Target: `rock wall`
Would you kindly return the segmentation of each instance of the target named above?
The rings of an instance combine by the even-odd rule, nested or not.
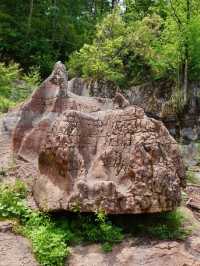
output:
[[[128,100],[131,104],[139,106],[143,108],[148,116],[153,117],[164,122],[164,123],[170,132],[175,138],[183,140],[187,142],[194,141],[200,139],[200,84],[196,83],[191,83],[190,85],[189,92],[190,100],[188,104],[182,114],[178,116],[171,111],[168,107],[168,103],[169,101],[175,86],[172,82],[160,81],[158,82],[150,82],[123,90],[123,93]],[[86,81],[79,78],[75,78],[68,82],[69,84],[74,86],[69,86],[69,90],[76,88],[76,93],[79,95],[89,95],[99,97],[113,98],[116,92],[121,92],[120,89],[111,82],[101,81]]]

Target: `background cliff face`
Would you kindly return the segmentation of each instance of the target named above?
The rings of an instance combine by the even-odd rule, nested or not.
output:
[[[200,94],[199,96],[200,86],[199,82],[194,82],[190,84],[189,93],[188,105],[182,106],[180,95],[174,94],[175,86],[173,82],[166,81],[154,82],[148,82],[142,85],[135,86],[122,90],[112,82],[110,82],[103,80],[98,81],[92,80],[86,80],[79,78],[74,78],[68,82],[70,90],[79,95],[89,95],[97,97],[113,98],[116,92],[118,91],[122,92],[131,104],[142,107],[147,115],[156,119],[163,121],[170,132],[177,140],[187,142],[199,140],[200,136]]]

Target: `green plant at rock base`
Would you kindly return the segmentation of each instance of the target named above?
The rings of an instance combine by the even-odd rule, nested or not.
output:
[[[189,183],[194,184],[199,184],[200,182],[197,177],[196,178],[195,172],[191,171],[192,170],[188,170],[186,174],[186,178]]]
[[[111,250],[114,244],[122,241],[123,239],[122,229],[112,224],[108,219],[106,215],[102,212],[97,212],[97,215],[91,214],[81,214],[79,213],[74,216],[66,218],[66,216],[61,217],[58,219],[53,218],[57,228],[60,228],[65,236],[67,242],[74,244],[87,243],[101,243],[103,248],[105,244],[109,245]]]
[[[68,254],[68,248],[61,231],[55,227],[54,223],[52,222],[48,216],[42,213],[34,211],[27,207],[25,199],[26,193],[26,189],[23,183],[18,181],[13,185],[0,185],[0,217],[7,218],[15,218],[19,219],[20,225],[16,229],[17,232],[22,234],[30,239],[32,243],[33,251],[40,264],[46,266],[60,266],[64,265],[65,258]]]
[[[18,180],[15,184],[0,184],[0,218],[11,218],[18,219],[20,223],[15,229],[17,233],[19,233],[30,239],[32,243],[33,251],[39,263],[45,266],[62,266],[69,252],[68,245],[75,243],[86,242],[90,243],[95,242],[102,243],[103,249],[107,251],[111,250],[113,244],[119,242],[123,239],[122,230],[119,228],[111,224],[103,213],[97,213],[97,215],[81,215],[79,212],[77,219],[67,219],[66,216],[59,219],[41,212],[32,210],[27,206],[25,198],[27,193],[26,188],[22,182]]]
[[[31,240],[34,254],[35,254],[37,259],[41,265],[54,266],[52,265],[60,266],[64,265],[64,261],[69,253],[69,250],[66,243],[64,235],[61,230],[54,225],[49,218],[44,216],[43,214],[37,213],[32,213],[29,220],[26,224],[22,229],[22,233]]]
[[[102,250],[105,252],[111,252],[112,250],[112,245],[109,243],[107,242],[102,245]]]
[[[9,218],[19,218],[19,217],[24,219],[29,213],[29,211],[27,207],[26,208],[25,200],[26,190],[24,184],[17,180],[14,186],[10,185],[0,185],[0,217]]]
[[[150,237],[163,240],[183,240],[191,233],[185,228],[184,227],[184,216],[178,211],[175,211],[171,212],[166,212],[158,214],[155,214],[145,218],[145,219],[142,223],[136,224],[136,225],[133,230],[133,235],[140,235],[144,236],[148,235]]]
[[[60,215],[46,214],[39,211],[35,211],[27,207],[26,200],[27,191],[25,185],[19,180],[14,184],[0,184],[0,219],[5,218],[12,218],[19,221],[17,222],[15,228],[16,233],[19,233],[31,240],[33,251],[39,263],[43,266],[63,266],[66,258],[69,254],[69,246],[84,243],[101,243],[103,252],[111,252],[113,245],[122,241],[124,237],[125,226],[121,224],[117,224],[117,219],[108,218],[102,210],[98,211],[95,215],[91,214],[72,213],[71,215],[61,214]],[[136,215],[132,215],[133,220],[128,218],[129,229],[127,233],[132,232],[134,236],[142,236],[160,239],[177,239],[182,240],[188,235],[188,231],[183,226],[184,218],[178,211],[151,215],[141,216],[139,220]],[[126,219],[123,215],[123,222]]]

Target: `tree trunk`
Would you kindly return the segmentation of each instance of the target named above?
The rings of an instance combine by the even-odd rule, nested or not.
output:
[[[185,61],[184,70],[184,79],[183,90],[184,98],[184,102],[187,103],[188,97],[188,60],[186,57]]]
[[[111,7],[113,10],[118,2],[118,0],[112,0],[112,4]]]
[[[33,10],[34,0],[30,0],[30,4],[29,11],[28,21],[27,34],[29,34],[31,27],[32,20]]]
[[[187,34],[186,38],[185,47],[185,57],[184,74],[184,83],[183,87],[184,93],[184,99],[185,103],[187,102],[188,98],[188,67],[189,55],[188,38],[188,34],[186,33]],[[190,20],[190,0],[187,0],[187,27],[188,27]],[[188,31],[188,28],[187,29]]]

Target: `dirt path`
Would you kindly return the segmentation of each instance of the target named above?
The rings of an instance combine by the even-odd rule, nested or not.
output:
[[[31,249],[29,244],[27,240],[20,236],[17,236],[11,233],[1,233],[0,231],[0,266],[38,266],[38,265],[36,261],[31,252]]]
[[[73,248],[68,263],[65,265],[74,266],[200,266],[200,237],[193,237],[182,243],[174,241],[161,241],[139,244],[139,245],[132,239],[128,239],[119,245],[115,246],[112,252],[106,254],[102,252],[100,246],[98,245],[81,246]]]
[[[0,221],[0,266],[38,266],[38,264],[35,259],[31,251],[30,243],[26,239],[11,232],[12,228],[12,223],[8,221]]]

